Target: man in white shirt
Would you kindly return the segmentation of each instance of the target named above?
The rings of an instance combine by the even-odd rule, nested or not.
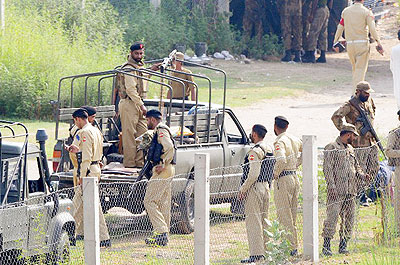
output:
[[[392,48],[391,54],[390,67],[391,70],[393,75],[393,79],[394,93],[396,100],[398,109],[400,109],[400,43]],[[400,29],[398,32],[398,38],[400,41]]]

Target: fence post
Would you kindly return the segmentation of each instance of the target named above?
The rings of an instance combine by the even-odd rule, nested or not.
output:
[[[84,212],[83,216],[84,226],[84,246],[85,264],[90,265],[96,265],[100,264],[100,250],[99,227],[99,202],[98,179],[95,177],[84,177],[82,186],[83,198],[83,206]]]
[[[209,161],[209,154],[196,154],[195,157],[195,215],[194,244],[194,265],[209,265],[209,174],[210,170]]]
[[[302,163],[303,169],[303,245],[304,257],[307,259],[311,259],[312,262],[319,262],[319,245],[318,222],[318,179],[317,156],[316,135],[304,135],[302,139],[303,141]]]
[[[3,31],[5,28],[5,0],[0,0],[0,31]]]

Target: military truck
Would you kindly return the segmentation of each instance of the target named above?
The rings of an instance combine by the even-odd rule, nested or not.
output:
[[[44,146],[47,136],[44,130],[39,130],[36,136],[41,148],[28,143],[28,131],[23,123],[0,120],[0,198],[1,202],[0,211],[0,264],[23,264],[28,260],[44,260],[48,264],[69,263],[69,250],[70,244],[74,244],[75,222],[71,214],[72,201],[62,194],[50,193],[49,178],[49,173]],[[19,139],[23,142],[14,142]]]
[[[210,167],[213,171],[210,181],[210,202],[215,204],[229,202],[235,207],[237,194],[240,186],[241,170],[231,171],[220,169],[228,167],[240,166],[250,146],[250,141],[238,119],[230,108],[225,107],[226,85],[226,73],[219,69],[188,62],[184,63],[218,71],[224,74],[224,104],[216,105],[211,103],[213,91],[212,86],[213,82],[207,76],[195,75],[198,79],[202,78],[207,80],[209,85],[209,101],[205,102],[165,99],[144,99],[147,109],[159,108],[163,106],[166,124],[173,129],[178,128],[175,139],[177,144],[177,154],[176,175],[173,180],[172,189],[172,228],[181,233],[191,233],[194,228],[194,157],[196,153],[210,153]],[[123,72],[117,68],[113,70],[66,77],[60,81],[59,95],[67,94],[69,102],[64,101],[59,97],[56,103],[56,135],[57,143],[54,149],[53,164],[54,172],[52,178],[61,189],[72,186],[72,173],[68,155],[63,147],[68,140],[58,136],[59,123],[64,122],[72,123],[71,113],[79,106],[74,105],[72,94],[74,90],[74,80],[81,78],[85,80],[84,94],[89,90],[86,86],[88,78],[97,78],[100,87],[100,82],[107,78],[115,78],[117,74],[131,75],[149,82],[153,82],[167,89],[172,90],[170,85],[154,80],[154,77],[160,77],[166,80],[175,80],[181,84],[183,90],[185,85],[180,80],[169,75],[144,69],[139,71],[153,75],[152,79],[139,75],[138,69],[133,72]],[[118,171],[118,169],[106,169],[102,170],[100,192],[102,208],[106,211],[113,207],[122,207],[135,214],[141,214],[144,210],[143,200],[145,193],[147,180],[137,181],[139,169],[128,172]],[[123,155],[118,153],[118,136],[119,130],[117,124],[115,102],[102,107],[98,98],[96,121],[96,125],[104,134],[104,145],[105,165],[116,161],[123,162]],[[69,94],[60,91],[62,87],[61,82],[68,79],[72,80]],[[185,137],[184,128],[189,129],[194,134],[190,137]],[[175,70],[165,68],[166,72]],[[85,94],[84,99],[91,98]],[[199,87],[194,83],[197,91]],[[102,93],[98,89],[97,94]]]

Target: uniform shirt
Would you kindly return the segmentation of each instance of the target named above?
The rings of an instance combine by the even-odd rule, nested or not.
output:
[[[400,125],[399,127],[389,132],[388,140],[387,145],[385,152],[387,156],[389,159],[389,164],[395,166],[400,166]]]
[[[357,194],[357,188],[361,183],[361,179],[360,177],[364,175],[360,166],[356,159],[353,148],[351,145],[343,143],[339,136],[335,141],[327,145],[326,145],[324,153],[323,170],[327,185],[327,188],[336,190],[337,194],[353,194],[353,195]]]
[[[296,170],[301,163],[301,158],[300,154],[302,151],[302,141],[296,137],[289,134],[283,131],[276,139],[274,143],[274,151],[273,151],[276,161],[274,171],[274,179],[278,178],[282,171],[292,170]]]
[[[345,117],[346,122],[355,126],[359,135],[353,144],[354,147],[366,147],[376,142],[374,138],[370,132],[368,132],[362,137],[360,131],[364,124],[360,121],[356,121],[360,114],[358,110],[348,101],[336,111],[335,111],[331,118],[334,124],[340,132],[342,128],[345,125],[343,121],[343,117]],[[365,102],[362,102],[357,98],[356,102],[365,113],[369,119],[372,126],[374,121],[375,113],[376,108],[373,101],[371,97]]]
[[[157,142],[163,146],[163,151],[161,157],[162,165],[165,166],[169,165],[172,162],[174,155],[175,150],[173,142],[171,138],[171,135],[170,130],[168,126],[162,123],[160,123],[156,126],[155,131],[155,133],[157,133]]]
[[[101,161],[103,153],[103,140],[101,132],[97,128],[93,126],[88,122],[77,134],[78,147],[82,153],[82,160],[80,172],[81,172],[81,177],[85,177],[91,165],[91,162],[96,161]]]
[[[135,103],[140,106],[144,104],[142,100],[143,97],[145,93],[144,85],[143,80],[129,75],[123,75],[124,82],[125,86],[125,90],[128,97]],[[129,54],[128,59],[128,60],[123,69],[138,69],[143,68],[143,64],[142,63],[138,63],[134,60],[132,58]],[[144,75],[140,72],[132,71],[127,71],[130,73],[136,75],[142,76]]]
[[[185,86],[185,93],[184,97],[182,94],[183,90],[181,83],[173,81],[169,81],[169,83],[172,87],[172,98],[177,99],[182,99],[182,98],[190,95],[190,91],[195,86],[186,82],[184,82]],[[180,73],[171,72],[171,76],[183,79],[193,82],[194,82],[193,76],[188,75]],[[181,72],[192,74],[192,72],[186,68],[182,68]]]
[[[69,133],[70,131],[70,136],[73,141],[72,140],[72,144],[77,145],[78,145],[78,142],[76,136],[79,130],[80,130],[75,124],[70,128]]]
[[[371,37],[380,43],[380,40],[375,27],[374,17],[371,10],[367,9],[362,3],[355,3],[355,4],[344,9],[342,13],[341,20],[337,28],[336,35],[335,33],[334,43],[336,43],[342,35],[344,29],[345,33],[345,38],[347,41],[364,40],[369,41],[368,33],[371,33]]]
[[[248,177],[247,178],[240,188],[240,192],[245,193],[249,190],[249,189],[257,180],[260,173],[262,160],[264,159],[266,153],[272,153],[272,149],[271,146],[270,146],[265,143],[261,141],[256,144],[248,151],[249,169]]]

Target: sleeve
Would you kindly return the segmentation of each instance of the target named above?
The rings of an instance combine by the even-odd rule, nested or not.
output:
[[[342,128],[344,124],[343,121],[343,117],[345,117],[351,110],[349,103],[345,103],[345,104],[335,111],[331,118],[336,128],[340,131]]]
[[[93,142],[94,140],[92,135],[87,131],[82,131],[80,135],[80,142],[79,146],[80,150],[82,153],[82,160],[80,172],[81,173],[80,177],[86,177],[87,172],[89,169],[92,160],[93,154]]]
[[[249,189],[257,180],[260,173],[261,167],[261,161],[258,155],[257,154],[254,150],[250,150],[249,153],[249,172],[248,177],[245,181],[240,188],[240,192],[242,193],[246,193]]]
[[[336,187],[334,179],[334,174],[336,171],[334,167],[334,161],[337,161],[337,158],[334,157],[337,155],[337,151],[333,150],[335,149],[333,145],[330,144],[325,147],[324,153],[323,168],[323,172],[325,177],[326,183],[328,188],[332,189],[336,189]]]
[[[394,57],[393,52],[394,54],[394,48],[392,48],[391,54],[390,65],[390,69],[392,73],[393,75],[394,73]]]
[[[338,42],[343,33],[344,29],[344,23],[343,14],[342,17],[339,24],[338,24],[334,39],[333,43],[336,44],[334,43]]]
[[[168,165],[172,162],[174,154],[174,147],[170,134],[167,129],[160,128],[158,132],[158,141],[163,147],[163,153],[161,156],[161,158],[163,165]]]
[[[380,39],[376,30],[375,21],[374,15],[373,15],[372,11],[369,11],[367,15],[367,24],[369,29],[370,35],[371,33],[372,38],[376,40],[379,45],[380,43]]]
[[[137,91],[137,82],[135,77],[127,75],[123,75],[123,76],[125,83],[126,92],[129,97],[132,101],[140,106],[144,104],[142,100]]]
[[[276,160],[274,170],[274,178],[278,178],[281,173],[282,172],[287,161],[286,159],[285,150],[285,146],[283,142],[281,141],[274,143],[274,150],[273,152]]]
[[[391,131],[393,132],[389,133],[387,145],[385,152],[386,150],[386,155],[390,158],[400,158],[400,150],[396,150],[394,147],[396,140],[396,131]]]
[[[297,159],[297,163],[296,167],[298,168],[301,164],[302,166],[302,155],[303,149],[302,140],[299,140],[299,152],[300,154]]]

